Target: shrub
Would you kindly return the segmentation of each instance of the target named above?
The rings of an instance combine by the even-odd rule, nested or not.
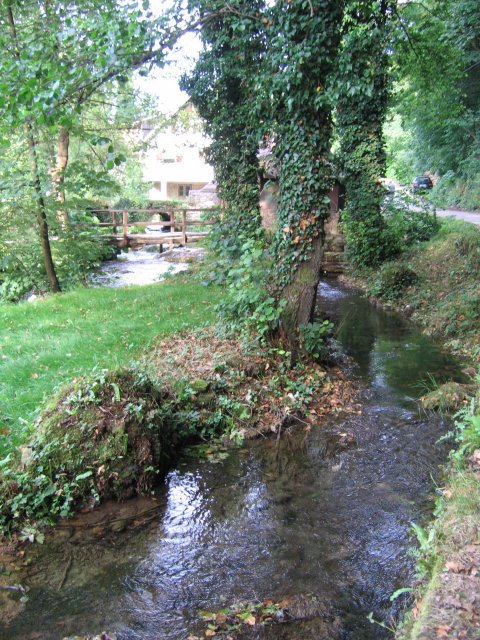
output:
[[[385,228],[380,230],[371,224],[369,220],[363,221],[359,220],[352,216],[348,210],[343,210],[341,216],[341,225],[346,241],[346,255],[350,262],[359,266],[374,266],[384,261],[390,254],[390,247],[387,247],[385,232]]]
[[[418,277],[416,273],[406,265],[387,264],[382,267],[374,281],[370,291],[373,295],[392,301],[398,299],[406,288],[414,284],[418,281]]]
[[[328,320],[324,320],[323,322],[315,322],[303,325],[300,328],[303,346],[305,350],[312,358],[317,359],[325,354],[325,339],[332,330],[334,326],[333,323]]]
[[[468,210],[473,209],[478,209],[480,200],[480,178],[478,172],[478,160],[472,159],[463,163],[463,176],[458,176],[452,171],[447,172],[438,180],[433,189],[430,198],[437,206],[446,208],[451,207],[460,207]]]
[[[385,232],[384,230],[388,258],[394,257],[413,245],[430,240],[438,229],[438,224],[432,207],[424,200],[418,197],[404,194],[400,198],[394,197],[386,202],[383,209],[383,214],[385,222]]]
[[[166,469],[176,441],[165,406],[167,401],[146,375],[135,370],[120,370],[100,373],[94,376],[79,379],[60,391],[44,410],[37,422],[34,436],[28,447],[23,447],[23,461],[13,460],[11,454],[0,463],[3,472],[0,484],[0,524],[5,531],[31,519],[49,523],[60,517],[67,517],[82,503],[96,503],[108,498],[122,499],[135,495],[148,493],[152,489],[157,473]]]

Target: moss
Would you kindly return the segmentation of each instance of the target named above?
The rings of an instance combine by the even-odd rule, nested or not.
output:
[[[205,380],[201,379],[195,379],[189,383],[192,390],[197,393],[203,393],[207,391],[209,387],[209,382]]]
[[[435,410],[454,411],[460,408],[471,395],[475,388],[470,385],[466,385],[454,382],[448,382],[443,384],[433,391],[421,397],[420,401],[423,407],[428,410]]]
[[[37,421],[35,435],[27,448],[29,454],[6,469],[1,487],[3,499],[0,510],[4,524],[33,516],[48,520],[67,515],[79,506],[98,502],[110,498],[121,500],[134,495],[148,494],[152,489],[158,474],[163,473],[170,463],[180,438],[174,431],[170,398],[160,392],[146,375],[134,370],[123,369],[77,380],[57,394]]]

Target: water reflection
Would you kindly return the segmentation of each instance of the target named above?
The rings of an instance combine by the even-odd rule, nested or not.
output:
[[[406,401],[417,398],[425,392],[425,385],[431,385],[433,378],[440,383],[453,378],[459,380],[463,379],[459,369],[448,354],[438,347],[428,338],[398,316],[386,313],[375,307],[363,296],[353,291],[340,290],[342,294],[338,296],[338,285],[331,281],[326,281],[321,284],[319,292],[319,308],[322,313],[333,319],[337,326],[337,337],[343,348],[357,363],[360,373],[378,395],[384,397],[393,402]]]

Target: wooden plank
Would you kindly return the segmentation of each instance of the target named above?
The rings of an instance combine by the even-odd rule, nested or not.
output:
[[[111,241],[117,246],[123,246],[136,247],[152,245],[169,244],[170,248],[177,244],[182,244],[181,235],[166,237],[140,237],[136,235],[127,236],[126,244],[124,241],[123,237],[111,238]],[[196,242],[204,238],[206,236],[189,235],[188,239],[189,243]]]
[[[169,221],[153,222],[149,221],[147,222],[143,222],[128,222],[126,227],[135,227],[133,226],[144,227],[150,226],[169,227],[176,223],[172,223]],[[72,223],[70,226],[74,227],[95,229],[96,228],[112,228],[112,222],[102,222],[98,223]],[[186,219],[186,226],[211,226],[215,221],[193,221]]]
[[[175,207],[165,207],[160,209],[125,209],[129,213],[164,213],[168,214],[172,211],[179,211],[184,210],[188,213],[189,212],[203,212],[211,210],[214,210],[214,208],[209,209],[193,208],[189,208],[179,209]],[[114,213],[119,214],[124,212],[124,209],[91,209],[87,211],[90,213]]]
[[[183,210],[182,213],[182,242],[185,246],[187,244],[186,225],[186,217],[187,215],[185,210]]]
[[[122,215],[123,213],[123,238],[126,243],[128,243],[127,239],[128,223],[128,214],[127,210],[123,210]]]

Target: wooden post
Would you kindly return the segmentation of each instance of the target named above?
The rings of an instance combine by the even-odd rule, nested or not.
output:
[[[175,230],[175,213],[174,211],[170,211],[170,222],[172,223],[170,227],[170,233],[173,233]]]
[[[124,247],[128,246],[127,232],[128,230],[127,224],[128,220],[128,214],[126,209],[124,209],[123,212],[123,237]]]
[[[187,218],[186,211],[182,209],[182,244],[185,245],[187,244],[187,237],[186,232],[187,224],[186,226]]]
[[[112,223],[113,235],[116,235],[117,231],[116,220],[116,215],[114,211],[113,210],[111,214],[112,218]]]

